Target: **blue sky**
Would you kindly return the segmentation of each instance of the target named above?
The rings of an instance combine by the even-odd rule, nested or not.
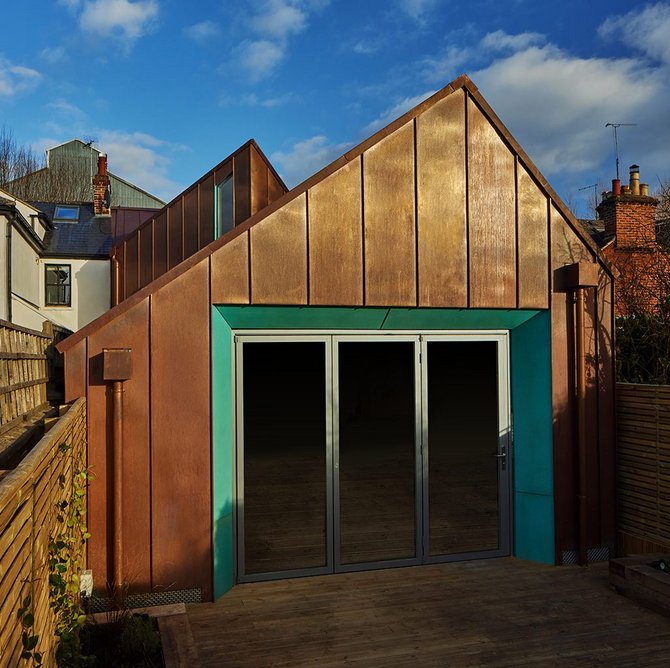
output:
[[[472,0],[358,0],[196,0],[35,0],[9,3],[3,9],[3,40],[0,46],[0,121],[18,140],[41,150],[74,137],[92,139],[109,154],[110,170],[168,200],[252,136],[256,140],[291,187],[461,73],[467,73],[554,187],[580,215],[588,215],[587,201],[594,191],[577,189],[597,183],[600,192],[614,176],[613,138],[607,122],[637,123],[636,127],[622,128],[619,135],[623,175],[632,161],[641,165],[641,178],[653,188],[670,176],[670,2],[637,5],[622,1]]]

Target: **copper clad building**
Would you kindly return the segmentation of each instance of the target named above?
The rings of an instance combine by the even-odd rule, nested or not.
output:
[[[65,354],[67,398],[88,397],[89,462],[96,476],[89,493],[90,530],[89,561],[98,590],[119,579],[150,599],[169,591],[182,600],[212,600],[238,582],[504,555],[557,564],[606,558],[614,545],[613,277],[598,250],[466,76],[460,78],[289,192],[255,144],[250,141],[115,247],[116,307],[60,345]],[[126,356],[123,374],[111,355]]]

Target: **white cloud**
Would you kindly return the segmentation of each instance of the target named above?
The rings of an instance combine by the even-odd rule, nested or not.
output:
[[[199,42],[205,42],[220,35],[221,31],[218,25],[211,21],[207,20],[202,22],[192,25],[184,29],[185,34],[194,41]]]
[[[423,19],[426,13],[433,9],[439,0],[398,0],[398,4],[401,10],[414,19],[419,21]]]
[[[659,3],[645,7],[643,10],[636,9],[625,15],[616,17],[610,17],[603,23],[598,32],[601,37],[605,39],[617,38],[626,45],[641,52],[654,59],[670,65],[670,5]]]
[[[129,40],[137,39],[147,32],[158,15],[159,8],[157,0],[139,0],[135,2],[128,0],[93,0],[85,3],[80,19],[80,26],[85,31],[104,36],[119,36]]]
[[[243,106],[269,109],[279,107],[298,102],[301,98],[292,92],[288,92],[283,94],[263,96],[253,92],[240,95],[223,94],[219,99],[219,106],[226,107]]]
[[[369,134],[375,132],[393,121],[435,93],[437,91],[431,90],[415,96],[403,98],[387,109],[379,116],[365,127],[365,132]]]
[[[297,34],[303,31],[307,24],[306,12],[300,7],[299,3],[282,0],[267,0],[259,13],[252,17],[251,24],[254,30],[260,34],[280,40],[284,40],[292,34]]]
[[[53,47],[54,48],[46,47],[41,50],[39,55],[41,59],[51,64],[55,64],[64,61],[67,57],[64,47],[63,46]]]
[[[322,135],[318,135],[302,141],[295,143],[289,151],[285,152],[277,151],[270,156],[271,161],[279,167],[279,171],[287,185],[291,188],[318,171],[338,157],[349,148],[352,144],[344,143],[337,144],[329,142],[328,138]]]
[[[249,76],[252,82],[257,82],[271,75],[283,59],[285,54],[283,46],[268,40],[257,40],[255,41],[248,41],[241,44],[239,50],[239,62]]]
[[[256,10],[245,20],[255,37],[244,41],[237,46],[239,68],[247,73],[252,84],[272,75],[287,53],[290,38],[304,31],[308,26],[308,20],[310,13],[322,10],[329,4],[329,0],[264,0],[263,2],[250,5]]]
[[[171,160],[164,154],[182,149],[147,134],[139,132],[130,133],[116,130],[101,130],[96,135],[98,139],[96,146],[108,154],[109,165],[110,171],[128,181],[167,201],[176,195],[179,191],[179,185],[170,179],[167,175]]]
[[[21,65],[17,65],[0,55],[0,97],[4,97],[9,98],[35,87],[42,76],[37,70],[27,67]]]
[[[46,108],[53,112],[61,114],[72,120],[76,118],[82,118],[86,115],[80,108],[73,104],[62,98],[56,100],[45,105]]]
[[[377,40],[360,40],[351,47],[353,52],[362,55],[370,55],[375,53],[379,51],[381,47],[381,42]]]
[[[668,73],[665,68],[650,67],[649,62],[634,58],[586,58],[573,55],[552,45],[532,47],[495,61],[471,75],[474,82],[543,172],[548,174],[565,176],[578,174],[607,180],[612,177],[613,168],[604,162],[612,153],[612,136],[605,126],[607,122],[633,121],[639,125],[629,132],[621,144],[623,164],[637,161],[646,166],[650,181],[656,170],[667,170],[667,154],[664,148],[670,144],[670,128],[667,123],[667,111],[670,107],[670,92],[667,85]]]
[[[531,46],[543,44],[546,40],[545,36],[539,33],[529,32],[511,35],[501,30],[496,31],[488,34],[480,41],[480,47],[486,49],[493,51],[517,51],[526,49]]]

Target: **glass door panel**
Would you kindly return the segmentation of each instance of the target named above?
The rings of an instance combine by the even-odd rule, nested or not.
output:
[[[416,558],[416,423],[417,417],[415,383],[417,358],[414,341],[372,341],[338,341],[337,346],[338,409],[335,414],[339,436],[339,462],[336,466],[336,490],[339,481],[339,493],[336,497],[336,508],[339,500],[339,535],[336,528],[336,541],[339,536],[339,564],[346,565]]]
[[[327,406],[327,386],[326,341],[309,341],[263,342],[245,341],[242,345],[242,365],[243,401],[242,417],[243,441],[242,492],[239,513],[243,530],[243,575],[312,569],[328,566],[328,510],[331,491],[328,470],[328,429],[330,410]]]
[[[427,405],[427,444],[428,526],[427,557],[496,550],[500,547],[499,469],[499,410],[498,341],[432,341],[426,343]]]

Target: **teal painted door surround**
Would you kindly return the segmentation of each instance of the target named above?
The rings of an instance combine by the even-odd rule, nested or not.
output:
[[[547,563],[555,563],[554,534],[550,311],[520,310],[435,309],[241,306],[212,306],[212,447],[214,597],[218,598],[232,587],[235,581],[234,493],[235,462],[234,425],[235,418],[234,395],[233,335],[235,330],[368,330],[409,330],[428,333],[447,330],[508,330],[510,334],[510,378],[513,427],[513,550],[516,557]]]

